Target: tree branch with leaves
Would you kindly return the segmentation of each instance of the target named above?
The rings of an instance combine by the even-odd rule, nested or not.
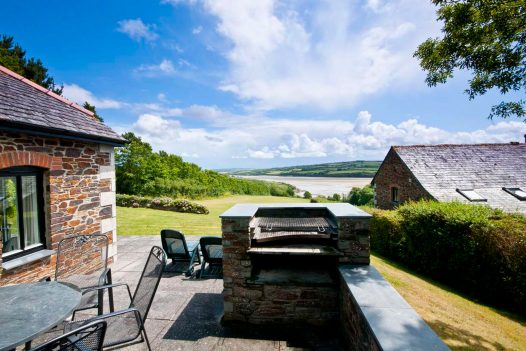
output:
[[[526,0],[431,0],[437,7],[438,20],[444,22],[442,38],[429,38],[420,45],[414,55],[420,60],[421,67],[427,72],[426,83],[430,86],[441,84],[453,77],[455,70],[467,70],[473,72],[466,91],[470,100],[495,88],[504,95],[514,91],[526,96]],[[517,117],[526,119],[526,102],[524,98],[498,102],[492,108],[488,118],[499,117],[504,118]]]

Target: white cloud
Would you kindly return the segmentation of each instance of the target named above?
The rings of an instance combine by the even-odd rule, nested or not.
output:
[[[155,25],[146,25],[140,18],[134,19],[122,20],[118,22],[118,26],[117,30],[128,35],[131,39],[139,41],[143,39],[147,41],[152,41],[158,39],[159,35],[153,31]]]
[[[130,104],[131,110],[136,113],[141,115],[144,114],[153,114],[162,117],[178,117],[182,115],[182,109],[168,106],[164,103],[161,99],[161,103],[138,103]]]
[[[196,27],[192,29],[192,33],[198,35],[196,34],[200,34],[202,32],[203,28],[202,26],[197,26],[199,27]]]
[[[181,125],[178,121],[172,120],[166,120],[159,116],[152,114],[144,114],[139,116],[138,120],[133,125],[133,130],[147,139],[154,144],[166,140],[173,140],[179,137],[180,133]]]
[[[85,89],[76,84],[64,84],[63,95],[70,100],[75,102],[80,105],[83,105],[86,101],[93,105],[98,109],[117,109],[121,108],[127,104],[116,100],[104,98],[99,98],[94,96],[92,92]]]
[[[366,3],[366,7],[374,11],[379,11],[381,8],[382,4],[382,0],[367,0]]]
[[[245,1],[204,0],[202,8],[218,19],[217,32],[230,44],[224,54],[229,63],[229,70],[219,88],[237,95],[259,109],[293,108],[299,106],[315,107],[324,110],[334,110],[355,105],[360,99],[387,89],[407,86],[417,78],[421,86],[425,87],[420,69],[412,54],[419,43],[439,30],[433,5],[421,0],[395,0],[387,4],[380,0],[368,0],[365,6],[354,2],[343,2],[327,1],[309,3],[312,8],[306,10],[298,8],[303,2],[281,2],[277,0]],[[178,5],[184,1],[175,1]]]
[[[161,4],[169,4],[175,6],[183,4],[194,4],[198,1],[196,0],[161,0]]]
[[[252,158],[261,159],[270,159],[274,158],[275,154],[274,152],[269,149],[270,148],[266,146],[259,150],[254,150],[248,149],[247,151],[248,157]]]
[[[214,106],[204,106],[196,105],[180,109],[179,121],[153,114],[142,114],[133,127],[134,131],[142,136],[158,150],[160,149],[182,155],[198,155],[202,166],[219,168],[229,166],[260,167],[287,163],[286,159],[302,159],[291,162],[329,162],[334,160],[371,159],[382,160],[391,145],[461,143],[506,142],[522,140],[522,135],[526,133],[526,123],[503,121],[477,130],[452,132],[424,124],[415,119],[408,119],[398,124],[390,124],[373,120],[369,112],[362,110],[355,119],[311,120],[297,120],[281,118],[271,118],[259,115],[238,116],[221,110]],[[209,128],[184,128],[184,121],[192,118],[197,118],[209,122]],[[205,154],[201,150],[208,150]]]
[[[183,152],[181,155],[182,157],[187,158],[198,158],[200,157],[199,154],[196,153],[190,154]]]
[[[153,77],[157,76],[162,75],[170,76],[176,74],[176,70],[172,61],[167,59],[163,59],[159,64],[142,64],[134,71],[148,77]]]

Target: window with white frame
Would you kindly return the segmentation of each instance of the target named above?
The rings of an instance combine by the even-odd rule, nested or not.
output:
[[[0,233],[2,236],[2,258],[4,261],[45,248],[43,208],[43,183],[42,173],[38,168],[24,167],[16,167],[0,171]]]
[[[502,189],[512,195],[518,199],[522,201],[526,201],[526,191],[525,191],[520,188],[511,188],[503,187]]]
[[[458,193],[459,193],[467,199],[472,202],[487,202],[487,199],[483,196],[473,189],[456,189]]]

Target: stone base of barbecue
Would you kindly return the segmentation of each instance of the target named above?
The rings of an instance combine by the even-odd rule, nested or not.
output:
[[[230,306],[229,310],[225,310],[224,318],[225,321],[241,321],[253,324],[305,324],[322,326],[337,322],[339,317],[338,306],[338,290],[336,286],[316,287],[274,285],[246,284],[245,288],[233,288],[233,294],[229,299],[232,303],[225,303],[225,309]]]
[[[237,321],[255,324],[288,324],[292,323],[318,325],[338,324],[339,289],[338,279],[332,279],[332,272],[336,271],[338,263],[369,264],[369,227],[368,222],[370,215],[347,204],[275,204],[277,210],[287,211],[291,215],[298,211],[317,209],[330,211],[338,227],[337,241],[334,248],[339,252],[341,257],[323,258],[313,256],[302,259],[307,263],[303,271],[303,264],[293,267],[298,258],[290,256],[297,253],[289,252],[280,256],[263,253],[269,255],[262,258],[259,252],[248,252],[251,248],[251,237],[250,224],[259,208],[267,208],[274,205],[238,205],[221,216],[223,241],[224,322]],[[271,264],[283,260],[284,264]],[[307,268],[308,262],[314,262]],[[283,250],[279,246],[276,251]],[[330,262],[321,264],[317,262]]]

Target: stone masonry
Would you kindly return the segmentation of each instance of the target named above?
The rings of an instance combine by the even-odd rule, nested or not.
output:
[[[48,138],[16,133],[0,132],[0,169],[23,166],[39,167],[44,170],[44,205],[46,248],[56,250],[59,241],[67,235],[76,234],[106,234],[109,238],[110,246],[109,257],[116,255],[116,225],[114,151],[112,146],[53,138]],[[4,285],[31,282],[53,274],[56,255],[51,256],[7,271],[1,269],[2,263],[0,258],[0,286]],[[2,244],[0,237],[0,252]]]
[[[344,255],[339,259],[340,263],[369,264],[370,262],[370,244],[369,219],[347,218],[338,218],[338,248]]]
[[[377,341],[366,320],[360,311],[357,303],[348,288],[344,280],[340,278],[340,323],[342,332],[342,336],[346,345],[352,350],[361,351],[378,351],[382,350]]]
[[[222,228],[224,255],[223,260],[224,298],[224,321],[248,322],[254,324],[267,324],[304,323],[316,325],[327,325],[331,323],[337,323],[339,316],[339,290],[337,281],[334,285],[323,285],[313,286],[298,284],[277,284],[256,282],[251,279],[252,269],[252,261],[247,251],[250,247],[250,232],[249,225],[251,218],[235,217],[226,217],[222,216]],[[338,222],[338,248],[344,255],[340,259],[340,263],[369,264],[369,230],[368,219],[364,218],[339,217]]]
[[[393,209],[399,204],[409,200],[432,199],[432,197],[422,186],[413,174],[392,148],[391,148],[378,171],[373,179],[375,192],[375,206],[382,209]],[[399,203],[395,203],[391,201],[391,189],[394,187],[398,188]]]

